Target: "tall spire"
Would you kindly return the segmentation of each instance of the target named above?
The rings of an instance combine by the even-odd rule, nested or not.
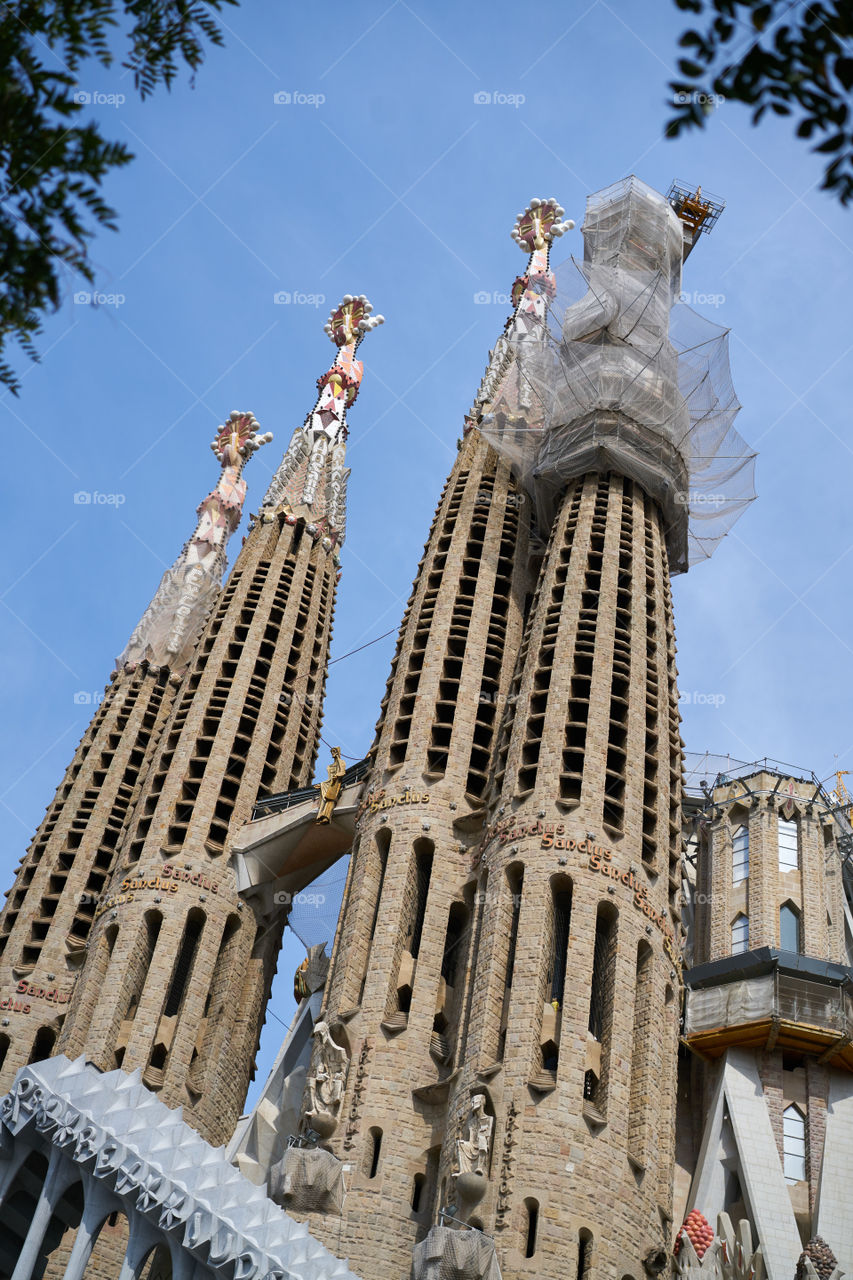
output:
[[[253,413],[234,410],[210,444],[222,468],[218,483],[197,508],[198,521],[195,531],[172,566],[164,573],[156,593],[139,622],[118,662],[119,668],[131,669],[142,660],[180,672],[187,664],[221,586],[229,538],[239,524],[246,493],[246,483],[241,474],[246,462],[253,452],[273,439],[271,432],[260,434]]]
[[[334,363],[317,381],[318,399],[303,425],[295,430],[289,446],[273,478],[263,503],[262,518],[270,518],[274,510],[283,509],[291,523],[302,517],[311,522],[312,532],[328,541],[329,547],[337,549],[344,541],[346,485],[350,471],[345,467],[346,411],[356,399],[363,373],[363,363],[356,358],[356,351],[365,334],[385,321],[383,316],[371,316],[373,308],[366,296],[345,295],[341,303],[331,314],[324,328],[338,350]]]
[[[565,211],[554,198],[533,198],[523,212],[517,216],[511,235],[521,249],[529,255],[526,271],[514,280],[511,295],[513,310],[493,351],[472,408],[465,420],[466,432],[479,424],[497,397],[499,389],[508,390],[503,384],[512,367],[520,362],[519,342],[532,342],[540,344],[545,338],[548,300],[554,296],[556,287],[553,273],[550,268],[550,252],[553,241],[575,226],[573,220],[563,221]],[[516,367],[515,392],[519,408],[527,409],[531,388],[522,368]]]

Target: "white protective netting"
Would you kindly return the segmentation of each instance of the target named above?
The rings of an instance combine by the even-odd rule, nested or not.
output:
[[[292,1146],[286,1150],[282,1159],[272,1167],[269,1178],[269,1190],[271,1198],[291,1212],[315,1212],[337,1216],[341,1215],[345,1193],[342,1163],[331,1153],[319,1148],[303,1148]]]
[[[754,495],[754,455],[732,425],[740,406],[731,383],[727,331],[680,302],[683,233],[680,222],[664,197],[633,177],[589,197],[584,225],[585,261],[569,260],[554,271],[554,283],[540,282],[547,301],[547,327],[525,334],[511,323],[493,355],[480,429],[497,451],[508,459],[535,502],[541,529],[548,529],[557,497],[569,481],[588,472],[617,472],[638,481],[660,504],[665,518],[672,573],[709,557]]]
[[[455,1229],[435,1224],[421,1242],[414,1247],[410,1280],[502,1280],[496,1254],[494,1240],[476,1229],[466,1228]]]

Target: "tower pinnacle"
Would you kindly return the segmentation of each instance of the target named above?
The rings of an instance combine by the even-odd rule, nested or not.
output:
[[[479,423],[497,397],[500,387],[506,393],[505,380],[514,363],[519,361],[520,353],[515,344],[527,340],[543,341],[545,334],[547,302],[555,294],[555,280],[549,264],[550,250],[554,239],[575,227],[573,220],[563,220],[564,211],[555,198],[533,198],[523,212],[517,215],[511,238],[530,256],[525,272],[514,281],[511,294],[513,310],[493,351],[472,408],[465,420],[466,432]],[[530,381],[519,366],[515,379],[515,394],[520,408],[529,409]]]
[[[246,483],[241,474],[248,458],[264,444],[272,440],[272,433],[260,434],[253,413],[234,410],[210,444],[222,468],[218,483],[197,508],[198,521],[195,531],[172,566],[164,574],[156,593],[131,636],[117,666],[126,668],[145,660],[156,666],[167,666],[178,673],[186,666],[220,588],[225,565],[228,540],[239,524],[246,493]]]
[[[332,311],[324,329],[338,349],[334,364],[317,380],[318,398],[303,425],[295,430],[289,446],[267,492],[263,506],[268,517],[274,509],[284,508],[286,517],[295,519],[303,515],[328,538],[331,546],[339,547],[344,539],[346,485],[350,470],[345,468],[346,410],[356,401],[363,373],[363,363],[356,358],[356,351],[365,334],[385,321],[383,316],[371,316],[372,305],[365,295],[345,295],[340,305]]]

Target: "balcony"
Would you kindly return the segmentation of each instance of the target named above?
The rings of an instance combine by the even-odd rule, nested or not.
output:
[[[827,1063],[853,1072],[853,971],[844,967],[769,948],[762,949],[693,968],[685,974],[686,1003],[683,1039],[687,1046],[705,1058],[715,1058],[734,1046],[769,1051],[780,1049],[813,1056]]]

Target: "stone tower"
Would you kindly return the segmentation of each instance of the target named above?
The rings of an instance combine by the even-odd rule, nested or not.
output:
[[[853,1266],[853,1232],[848,1203],[833,1190],[848,1164],[853,1135],[853,1054],[849,1037],[850,973],[845,934],[845,906],[837,827],[827,795],[813,776],[793,776],[771,761],[719,778],[693,806],[697,836],[692,965],[686,972],[685,1042],[695,1056],[681,1063],[682,1089],[705,1103],[680,1119],[680,1129],[691,1138],[697,1158],[687,1206],[713,1218],[721,1210],[749,1219],[760,1238],[770,1274],[786,1275],[805,1241],[818,1234],[832,1246],[844,1271]]]
[[[573,1273],[639,1277],[666,1264],[673,1157],[675,1054],[678,1034],[681,747],[669,574],[671,562],[685,568],[686,514],[675,496],[687,489],[685,461],[678,445],[689,415],[677,392],[667,321],[679,288],[684,234],[666,200],[633,180],[590,199],[584,225],[586,294],[565,306],[560,323],[563,383],[545,368],[539,386],[552,386],[548,422],[530,446],[529,472],[540,525],[547,539],[494,764],[494,800],[478,855],[479,947],[474,957],[465,1053],[452,1087],[439,1175],[456,1215],[495,1233],[504,1277],[565,1268]],[[632,399],[631,378],[644,383],[642,403]]]
[[[365,298],[346,297],[325,327],[338,350],[335,362],[318,381],[319,397],[304,426],[297,428],[183,679],[149,767],[107,893],[97,907],[85,966],[58,1048],[72,1058],[81,1053],[102,1069],[141,1070],[143,1083],[170,1106],[183,1105],[187,1120],[210,1142],[222,1142],[231,1135],[245,1097],[284,921],[257,921],[239,898],[226,855],[232,836],[250,817],[259,795],[308,785],[317,753],[336,584],[345,523],[347,407],[355,400],[364,368],[355,353],[364,334],[381,321]]]
[[[450,1083],[462,1055],[469,955],[478,912],[470,849],[482,834],[498,727],[508,697],[531,584],[527,555],[531,507],[510,469],[475,426],[503,378],[516,378],[517,359],[507,340],[512,334],[523,348],[540,344],[550,239],[564,230],[556,204],[549,204],[538,246],[524,245],[531,257],[526,274],[515,283],[515,311],[497,344],[468,421],[468,429],[442,495],[405,614],[376,733],[328,983],[325,1016],[354,1059],[346,1101],[337,1113],[321,1116],[313,1107],[305,1124],[328,1133],[331,1148],[354,1172],[344,1211],[343,1238],[354,1269],[367,1275],[378,1250],[389,1275],[407,1274],[415,1242],[437,1208],[438,1169]],[[317,1218],[313,1226],[331,1243],[341,1229],[339,1222]]]
[[[492,355],[458,460],[442,497],[405,617],[374,745],[302,1122],[343,1166],[347,1190],[340,1219],[311,1213],[311,1227],[366,1275],[378,1253],[387,1279],[416,1275],[473,1250],[468,1274],[486,1275],[496,1248],[503,1277],[571,1273],[640,1277],[666,1267],[674,1151],[674,1091],[680,991],[681,759],[670,576],[703,555],[690,531],[692,466],[698,456],[712,474],[714,450],[699,450],[695,424],[713,419],[718,448],[738,407],[719,365],[710,380],[669,330],[685,250],[694,243],[667,200],[633,178],[590,198],[584,228],[585,258],[554,276],[547,251],[562,212],[553,201],[532,201],[513,233],[532,260],[514,289],[515,313]],[[311,1160],[294,1152],[284,1163],[301,1189]],[[301,1190],[284,1203],[311,1210],[310,1194]]]
[[[23,861],[0,919],[0,1088],[7,1088],[20,1065],[49,1056],[68,1012],[97,910],[162,731],[204,625],[220,591],[229,537],[240,521],[246,486],[241,474],[247,457],[271,436],[259,436],[253,415],[234,413],[211,445],[223,470],[218,483],[198,507],[198,526],[167,573],[118,662],[110,683]]]

